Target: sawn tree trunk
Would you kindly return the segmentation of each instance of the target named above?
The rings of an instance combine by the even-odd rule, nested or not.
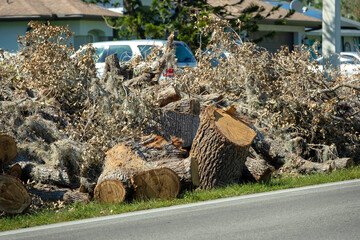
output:
[[[234,118],[222,110],[210,105],[201,117],[200,125],[194,140],[190,154],[191,159],[192,175],[194,184],[198,183],[200,188],[204,189],[208,189],[227,184],[236,183],[240,180],[243,168],[248,152],[250,146],[256,135],[255,131],[250,128],[247,124]]]

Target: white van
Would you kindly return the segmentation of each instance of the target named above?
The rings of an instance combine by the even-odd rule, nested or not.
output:
[[[122,41],[112,41],[91,43],[96,49],[98,57],[96,61],[96,66],[98,77],[101,77],[103,73],[105,65],[105,58],[110,55],[116,53],[118,57],[120,62],[125,62],[129,61],[137,56],[141,56],[145,59],[147,55],[151,52],[151,46],[161,47],[165,50],[167,41],[163,40],[126,40]],[[197,63],[194,55],[191,50],[186,43],[179,41],[174,41],[175,47],[175,57],[177,61],[177,67],[195,67]],[[168,69],[162,73],[160,78],[170,78],[174,77],[174,69]]]

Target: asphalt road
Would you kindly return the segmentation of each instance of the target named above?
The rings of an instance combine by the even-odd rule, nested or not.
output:
[[[0,240],[57,240],[61,239],[72,240],[91,240],[156,239],[164,239],[168,240],[179,239],[278,239],[360,239],[360,180],[348,181],[280,191],[210,201],[199,203],[149,210],[111,216],[63,223],[5,232],[0,232]]]

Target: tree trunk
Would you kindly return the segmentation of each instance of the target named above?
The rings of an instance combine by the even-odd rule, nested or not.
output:
[[[7,213],[14,214],[22,213],[26,209],[28,208],[31,203],[31,198],[29,194],[22,183],[16,178],[8,175],[0,175],[0,211],[3,211]]]
[[[17,148],[15,140],[10,136],[6,134],[0,134],[0,172],[1,172],[3,168],[13,160],[14,160],[17,154]]]
[[[243,170],[242,175],[242,179],[246,181],[255,182],[262,182],[269,181],[272,173],[275,169],[274,167],[268,164],[265,160],[261,159],[256,159],[248,157],[247,157]]]
[[[196,180],[197,176],[193,176],[194,182],[198,182],[201,189],[209,189],[214,187],[238,182],[241,177],[243,167],[247,157],[249,148],[256,135],[256,133],[246,124],[241,121],[235,119],[224,111],[211,106],[209,106],[201,117],[201,122],[192,146],[190,154],[192,166],[195,170],[191,170],[194,175],[197,171],[199,180]]]
[[[180,182],[178,177],[176,173],[172,170],[168,168],[161,168],[157,169],[153,169],[148,171],[140,172],[136,174],[132,177],[132,181],[134,185],[134,198],[137,200],[160,199],[167,199],[176,198],[179,193],[180,189]]]

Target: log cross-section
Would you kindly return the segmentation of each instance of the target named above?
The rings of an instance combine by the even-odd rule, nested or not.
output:
[[[134,185],[135,191],[135,199],[139,200],[158,199],[167,199],[176,198],[179,193],[180,189],[180,183],[179,178],[176,173],[172,170],[168,168],[161,168],[157,169],[153,169],[148,171],[141,172],[134,175],[132,179]]]
[[[14,160],[17,154],[17,148],[15,140],[10,136],[6,134],[0,134],[0,168],[2,164],[2,166],[5,166],[13,160]],[[1,168],[0,170],[1,172]]]
[[[201,117],[200,125],[194,140],[190,154],[193,179],[193,183],[198,183],[200,188],[204,189],[208,189],[224,185],[238,182],[241,177],[242,171],[248,152],[250,146],[256,136],[256,132],[250,128],[247,124],[234,118],[224,111],[213,106],[209,106]]]
[[[12,176],[8,175],[0,175],[0,211],[3,211],[7,213],[13,214],[17,214],[21,213],[28,208],[31,203],[31,198],[29,194],[22,183],[16,178]]]

